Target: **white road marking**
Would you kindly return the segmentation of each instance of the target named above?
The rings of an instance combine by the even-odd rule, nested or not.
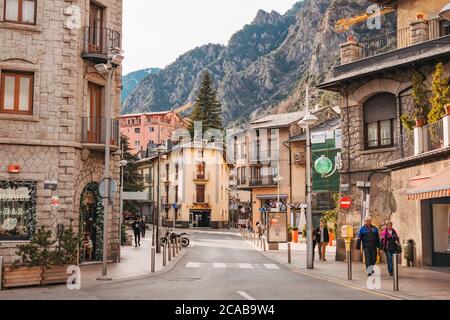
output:
[[[237,293],[243,297],[248,300],[257,300],[245,292],[243,291],[237,291]]]
[[[188,262],[185,267],[188,268],[198,268],[200,267],[200,263],[196,262]]]
[[[253,269],[255,268],[251,265],[253,264],[245,263],[240,263],[238,264],[240,269]]]
[[[267,269],[280,269],[280,267],[274,264],[264,264],[264,267]]]
[[[213,263],[213,268],[220,269],[227,268],[227,267],[226,263]]]

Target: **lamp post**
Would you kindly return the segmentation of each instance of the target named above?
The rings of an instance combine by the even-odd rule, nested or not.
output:
[[[119,261],[120,263],[121,251],[122,233],[123,213],[123,184],[124,184],[123,180],[124,172],[124,168],[128,163],[128,161],[124,160],[123,157],[123,148],[121,145],[122,149],[121,155],[122,159],[120,162],[120,171],[121,175],[120,180],[120,207],[119,228]]]
[[[111,133],[112,111],[111,95],[112,89],[112,78],[116,69],[120,66],[124,58],[124,56],[120,54],[109,54],[107,63],[94,65],[97,72],[106,77],[105,106],[105,149],[104,172],[105,189],[103,199],[103,240],[102,263],[102,275],[97,278],[97,280],[111,280],[111,278],[107,276],[107,265],[108,233],[108,216],[110,196],[110,150]]]
[[[158,244],[159,243],[160,235],[160,222],[161,218],[160,211],[160,201],[161,203],[160,194],[160,183],[161,179],[160,174],[160,164],[161,154],[165,152],[166,150],[164,146],[160,145],[154,149],[156,151],[158,155],[157,172],[158,181],[157,186],[157,208],[156,229],[156,241],[154,241]],[[156,245],[156,253],[160,253],[161,249],[159,245]]]
[[[318,122],[318,118],[315,116],[310,114],[309,109],[309,86],[307,86],[306,91],[306,114],[304,118],[298,124],[306,129],[306,175],[307,197],[307,210],[306,214],[307,222],[307,269],[314,269],[313,253],[314,247],[313,249],[312,228],[313,227],[312,220],[312,202],[311,198],[312,194],[311,167],[312,167],[311,153],[311,138],[310,127]]]

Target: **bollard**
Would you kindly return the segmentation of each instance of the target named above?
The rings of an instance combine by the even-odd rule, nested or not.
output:
[[[288,246],[288,262],[290,265],[292,261],[291,260],[291,244],[289,241]]]
[[[399,291],[399,286],[398,269],[398,254],[396,253],[394,253],[392,259],[393,257],[393,269],[394,273],[393,282],[394,280],[393,286],[393,290],[395,291]]]
[[[167,241],[168,249],[168,260],[170,263],[171,259],[171,245],[170,241]]]
[[[176,256],[176,241],[175,238],[172,244],[172,255],[174,259]]]
[[[179,242],[179,251],[181,254],[182,248],[182,240],[180,237]]]
[[[157,249],[153,248],[151,250],[151,272],[154,273],[155,271],[155,256],[156,250]]]
[[[352,255],[351,250],[349,251],[347,251],[347,261],[348,263],[347,262],[348,268],[348,280],[352,280]]]
[[[166,264],[166,253],[167,255],[166,248],[166,244],[164,244],[162,249],[163,253],[163,265],[165,268]]]
[[[266,250],[266,242],[267,241],[263,240],[263,245],[264,253]]]
[[[179,252],[179,239],[177,236],[175,239],[175,249],[177,256]]]
[[[3,284],[2,274],[3,272],[3,258],[4,257],[0,256],[0,291],[2,290]]]

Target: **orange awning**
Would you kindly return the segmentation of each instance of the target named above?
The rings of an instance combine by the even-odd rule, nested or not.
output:
[[[436,198],[445,197],[450,197],[450,166],[447,169],[436,175],[424,181],[419,185],[415,186],[407,192],[409,200],[420,200]]]

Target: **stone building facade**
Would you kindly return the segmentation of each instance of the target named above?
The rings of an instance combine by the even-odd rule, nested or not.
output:
[[[7,194],[25,182],[30,192],[36,192],[35,204],[22,203],[13,196],[0,198],[0,226],[0,253],[6,264],[13,263],[16,243],[28,240],[37,226],[45,226],[51,228],[55,236],[58,225],[71,226],[77,232],[89,233],[97,252],[101,245],[100,235],[93,229],[104,228],[88,222],[99,218],[102,208],[94,208],[98,203],[98,185],[103,177],[105,140],[105,94],[106,78],[96,71],[95,64],[105,63],[111,50],[119,50],[122,25],[122,0],[73,1],[61,0],[36,0],[29,3],[25,11],[14,7],[24,1],[0,0],[0,72],[1,76],[0,119],[0,193]],[[109,257],[116,261],[119,248],[119,224],[118,201],[115,197],[107,224]],[[117,120],[120,114],[121,71],[118,67],[113,76],[111,93],[112,117]],[[113,153],[111,159],[111,176],[118,181],[120,155]],[[111,144],[113,152],[118,149],[118,121],[113,119]],[[26,221],[33,221],[33,229],[27,226],[23,216],[14,217],[10,212],[22,206],[27,209]],[[16,229],[5,228],[5,221],[17,223]]]
[[[352,197],[353,205],[350,210],[341,210],[339,217],[339,225],[352,225],[355,229],[362,224],[364,217],[370,215],[376,225],[383,227],[387,220],[392,220],[402,240],[412,239],[414,243],[414,263],[421,265],[433,265],[429,248],[432,241],[425,225],[429,225],[430,213],[421,209],[423,201],[411,200],[408,194],[419,176],[423,175],[431,178],[446,168],[450,155],[444,144],[433,150],[417,150],[416,132],[408,131],[401,123],[401,116],[405,114],[413,114],[415,108],[412,96],[412,76],[417,71],[423,76],[426,90],[431,91],[432,78],[437,64],[443,63],[446,77],[450,77],[450,37],[449,22],[438,16],[439,11],[448,1],[433,1],[432,6],[425,7],[422,1],[400,1],[387,1],[397,9],[398,28],[396,46],[380,48],[374,56],[369,51],[359,50],[368,44],[363,40],[359,42],[353,39],[341,47],[341,65],[335,67],[333,77],[318,86],[319,88],[339,92],[342,124],[342,151],[341,194],[347,194]],[[411,17],[411,12],[426,12],[425,17]],[[342,245],[336,257],[344,260],[345,254]],[[386,4],[386,1],[372,1],[381,4]],[[359,259],[359,254],[353,256]]]

